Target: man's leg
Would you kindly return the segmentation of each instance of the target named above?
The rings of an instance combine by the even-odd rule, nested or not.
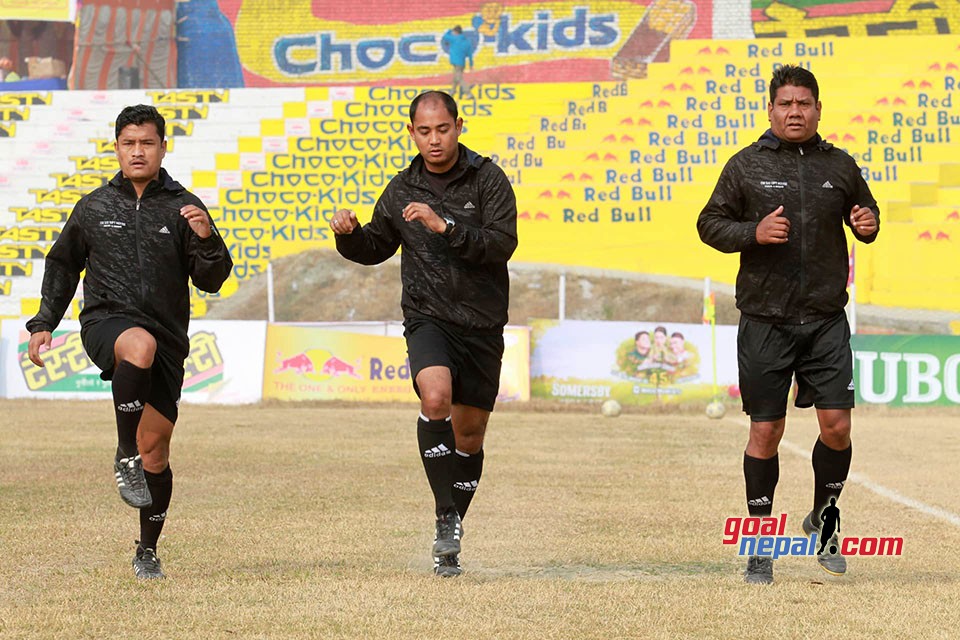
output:
[[[421,400],[421,409],[417,432],[422,461],[435,501],[437,520],[437,538],[433,550],[434,556],[446,556],[458,554],[460,549],[461,525],[452,494],[456,444],[451,418],[452,394],[452,376],[449,368],[444,366],[430,366],[418,371],[416,382]]]
[[[771,515],[775,489],[779,479],[779,470],[778,447],[784,433],[785,418],[774,421],[766,422],[751,422],[749,440],[743,456],[743,469],[746,488],[747,509],[751,517],[767,517]],[[755,556],[748,559],[745,581],[752,584],[769,584],[773,582],[773,563],[771,558]]]
[[[814,446],[812,454],[812,463],[815,481],[813,511],[815,517],[814,524],[820,526],[820,514],[829,504],[830,497],[839,498],[848,474],[852,456],[851,429],[851,411],[847,409],[817,409],[817,415],[820,428],[820,435]]]
[[[482,474],[483,460],[483,443],[490,412],[476,407],[457,404],[452,407],[452,419],[456,448],[455,465],[453,481],[453,497],[459,516],[463,519],[476,492]]]
[[[848,474],[852,456],[851,429],[851,409],[817,409],[817,415],[820,428],[820,435],[814,446],[812,456],[812,464],[814,471],[814,507],[804,520],[803,527],[804,534],[809,535],[823,528],[820,516],[822,512],[830,503],[830,497],[839,498]],[[818,561],[823,569],[833,575],[843,575],[846,571],[846,560],[840,553],[825,555],[821,553],[830,542],[835,532],[831,528],[820,531],[821,543],[818,553]]]
[[[118,436],[118,447],[115,459],[115,475],[122,499],[136,509],[150,506],[151,496],[143,474],[142,456],[138,450],[137,439],[138,430],[150,392],[152,379],[151,369],[157,349],[156,341],[150,333],[135,326],[122,332],[114,344],[114,358],[115,366],[112,378],[112,389]]]
[[[172,493],[173,475],[169,465],[170,443],[175,423],[160,413],[149,403],[144,410],[139,429],[138,445],[142,456],[146,480],[153,499],[152,505],[140,509],[140,538],[134,563],[135,572],[139,578],[164,578],[156,552],[159,539],[164,524]]]

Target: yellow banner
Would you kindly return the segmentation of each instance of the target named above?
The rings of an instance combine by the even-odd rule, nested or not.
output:
[[[76,4],[75,0],[0,0],[0,20],[30,20],[70,22],[74,21]]]
[[[263,397],[286,400],[416,401],[403,337],[372,335],[298,326],[269,325],[267,332]],[[506,329],[504,337],[505,347],[498,400],[529,400],[529,331],[524,328]]]
[[[238,52],[244,68],[262,77],[278,83],[359,82],[426,77],[450,73],[450,63],[441,38],[453,24],[463,24],[475,44],[474,63],[476,70],[572,59],[613,59],[644,15],[646,7],[633,1],[585,2],[560,1],[507,6],[490,2],[479,12],[443,15],[376,26],[317,18],[310,0],[289,0],[280,4],[271,0],[246,0],[237,16],[235,26]]]

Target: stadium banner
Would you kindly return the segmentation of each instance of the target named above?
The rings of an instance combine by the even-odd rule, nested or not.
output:
[[[0,0],[0,20],[31,20],[57,22],[72,22],[76,14],[76,0]]]
[[[532,322],[531,345],[531,396],[537,398],[586,402],[599,402],[613,397],[622,404],[644,405],[658,402],[669,404],[711,401],[714,397],[714,363],[711,351],[711,329],[710,325],[649,322],[567,321],[537,319]],[[731,402],[739,396],[736,349],[737,326],[717,325],[716,330],[718,396]]]
[[[263,373],[263,398],[286,400],[414,401],[416,397],[413,391],[405,340],[401,337],[339,331],[315,326],[270,324],[268,328]],[[529,329],[522,327],[509,327],[504,332],[505,348],[498,401],[529,400]]]
[[[863,404],[882,404],[895,407],[960,406],[960,336],[928,335],[861,335],[852,335],[851,344],[854,354],[856,401]]]
[[[374,83],[379,85],[449,83],[452,71],[443,34],[458,24],[474,47],[473,67],[466,70],[468,83],[590,81],[646,77],[648,64],[669,59],[671,40],[714,36],[714,3],[706,0],[556,0],[549,2],[514,0],[508,3],[474,0],[456,3],[427,0],[417,3],[334,3],[317,0],[219,0],[224,17],[217,29],[207,28],[204,41],[217,41],[217,60],[229,60],[231,66],[242,67],[242,79],[246,86],[258,86]],[[744,10],[727,18],[723,28],[736,21],[739,37],[752,37],[749,12]],[[201,49],[184,51],[185,66],[207,66],[201,56],[210,54],[210,44]]]
[[[237,404],[259,402],[262,387],[261,366],[264,356],[266,321],[193,321],[190,328],[190,352],[186,360],[182,401],[187,402]],[[80,324],[76,321],[63,321],[53,335],[52,347],[41,355],[45,365],[42,369],[29,361],[27,351],[29,336],[23,326],[23,320],[7,319],[2,322],[4,398],[93,399],[110,397],[112,384],[101,379],[99,370],[84,351],[80,336]]]

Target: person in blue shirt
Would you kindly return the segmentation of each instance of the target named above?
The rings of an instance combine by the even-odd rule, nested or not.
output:
[[[457,25],[445,33],[440,43],[447,49],[450,63],[453,67],[453,79],[450,94],[456,98],[458,87],[460,91],[459,98],[466,96],[472,98],[471,87],[463,81],[463,74],[465,66],[468,60],[471,70],[473,66],[473,44],[469,38],[463,34],[461,26]]]

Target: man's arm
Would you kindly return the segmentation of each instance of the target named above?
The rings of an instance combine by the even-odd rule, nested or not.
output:
[[[217,293],[231,272],[234,264],[228,250],[203,203],[197,199],[190,202],[181,209],[181,215],[187,220],[188,228],[187,248],[189,271],[192,282],[198,289],[210,293]]]
[[[745,204],[739,184],[736,168],[731,160],[724,168],[708,202],[699,215],[697,223],[697,229],[701,239],[706,244],[725,253],[738,252],[758,244],[756,222],[742,220]]]
[[[51,248],[46,257],[41,290],[41,302],[39,312],[25,324],[31,334],[41,332],[52,332],[61,320],[76,292],[80,274],[86,266],[88,248],[82,229],[82,203],[78,203],[63,228],[60,235]]]
[[[478,176],[480,183],[480,210],[482,223],[479,228],[472,228],[465,225],[456,225],[448,238],[449,244],[455,253],[465,260],[477,264],[494,264],[507,263],[518,245],[517,224],[517,208],[515,195],[508,179],[500,167],[492,163],[486,163]]]
[[[393,256],[400,246],[400,239],[390,218],[389,210],[391,199],[389,195],[390,189],[389,185],[377,201],[371,220],[367,225],[361,226],[358,221],[354,212],[346,209],[338,210],[331,221],[331,228],[334,232],[337,251],[344,257],[359,264],[368,265],[378,264]]]
[[[880,223],[878,206],[870,190],[859,169],[855,169],[856,173],[855,182],[856,191],[852,201],[847,203],[845,214],[845,224],[850,227],[854,235],[859,241],[869,244],[875,240],[879,232]]]

